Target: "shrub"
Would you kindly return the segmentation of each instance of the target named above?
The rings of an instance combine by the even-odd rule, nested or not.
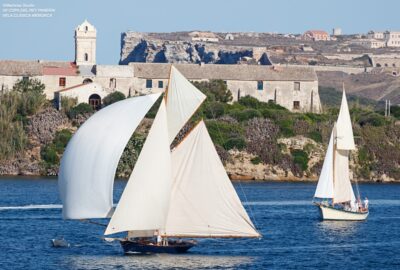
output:
[[[56,165],[59,161],[59,157],[57,153],[57,151],[54,145],[52,143],[51,145],[44,147],[41,152],[41,156],[44,161],[48,164]]]
[[[308,155],[305,151],[296,149],[295,150],[291,150],[291,152],[293,159],[294,163],[300,167],[302,171],[306,171],[308,168],[308,163],[309,159]]]
[[[320,132],[315,130],[310,132],[306,135],[310,138],[316,142],[322,143],[322,136]]]
[[[103,101],[103,105],[106,106],[110,105],[116,102],[126,99],[126,97],[122,92],[116,91],[111,93],[105,97],[104,97]]]
[[[370,113],[369,113],[362,115],[358,121],[361,126],[368,125],[375,126],[377,127],[382,126],[386,124],[386,120],[385,120],[384,116],[374,112]]]
[[[226,85],[224,81],[222,80],[209,80],[211,81],[193,82],[193,83],[197,88],[207,95],[207,99],[210,101],[215,101],[224,103],[231,102],[233,98],[232,93],[228,90]]]
[[[212,102],[205,104],[204,112],[207,118],[211,119],[215,119],[220,117],[224,115],[225,111],[224,105],[222,103],[218,102]]]
[[[77,105],[78,98],[68,97],[62,97],[61,100],[61,109],[68,115],[71,109]]]
[[[59,154],[62,154],[64,150],[72,136],[72,135],[71,131],[67,129],[64,129],[60,131],[57,131],[55,137],[53,141],[53,144],[55,148]]]
[[[224,149],[226,150],[235,149],[233,148],[240,150],[244,149],[246,145],[244,138],[240,137],[236,137],[232,138],[229,138],[223,145]]]
[[[258,110],[252,109],[246,109],[242,111],[237,110],[230,112],[229,115],[239,121],[246,121],[253,118],[261,117],[262,115]]]
[[[294,136],[294,132],[293,129],[294,124],[293,119],[287,118],[288,119],[284,119],[277,121],[277,123],[280,129],[280,133],[285,137],[290,137]]]
[[[257,156],[255,157],[250,160],[252,164],[257,165],[261,163],[262,162],[260,157]]]
[[[79,115],[90,113],[92,113],[94,112],[93,107],[86,103],[81,103],[71,109],[68,114],[69,118],[71,119],[75,118]]]

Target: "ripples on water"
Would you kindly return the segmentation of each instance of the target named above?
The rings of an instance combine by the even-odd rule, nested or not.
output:
[[[0,269],[296,269],[300,268],[337,269],[400,269],[400,185],[388,184],[375,185],[371,184],[361,184],[361,193],[369,197],[371,206],[370,216],[366,222],[343,222],[335,221],[323,222],[319,221],[317,208],[310,203],[316,184],[308,183],[249,183],[235,184],[249,214],[264,237],[260,239],[204,239],[187,255],[124,256],[118,243],[106,243],[101,239],[104,228],[90,224],[76,221],[66,221],[61,219],[61,206],[57,192],[57,182],[53,179],[1,179],[0,184]],[[62,236],[71,244],[70,248],[51,248],[50,239]],[[125,181],[116,181],[116,198],[120,197]],[[99,222],[106,223],[106,219]]]

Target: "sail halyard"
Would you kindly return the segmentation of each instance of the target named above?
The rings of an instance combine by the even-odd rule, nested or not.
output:
[[[157,230],[163,229],[167,215],[172,183],[171,172],[171,158],[169,142],[167,120],[165,103],[162,101],[159,109],[141,152],[119,202],[105,232],[105,235],[126,231],[129,231],[129,236],[142,237],[146,237],[154,235]],[[158,167],[153,169],[152,164]]]

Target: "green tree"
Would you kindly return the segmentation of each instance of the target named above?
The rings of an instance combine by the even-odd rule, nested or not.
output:
[[[104,96],[103,102],[104,106],[107,106],[119,101],[126,99],[126,97],[122,92],[116,91],[111,93],[105,97]]]
[[[222,80],[209,80],[211,81],[194,82],[193,84],[200,90],[205,94],[207,95],[207,100],[210,101],[216,101],[224,103],[232,102],[233,98],[232,94],[227,87],[226,83]]]

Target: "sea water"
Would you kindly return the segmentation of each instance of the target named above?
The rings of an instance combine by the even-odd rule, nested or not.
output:
[[[361,184],[360,188],[363,197],[368,196],[370,203],[370,215],[366,222],[348,222],[320,221],[318,210],[311,202],[315,189],[316,183],[287,183],[269,182],[235,183],[234,185],[249,215],[263,236],[261,239],[204,239],[186,255],[165,255],[125,256],[118,242],[109,243],[102,240],[104,227],[94,224],[63,220],[61,216],[61,206],[56,179],[2,178],[0,182],[0,269],[298,269],[302,268],[329,269],[400,269],[400,184]],[[62,237],[70,244],[70,248],[53,248],[50,239]],[[126,181],[115,181],[115,199],[118,200]],[[108,220],[98,220],[105,225]]]

